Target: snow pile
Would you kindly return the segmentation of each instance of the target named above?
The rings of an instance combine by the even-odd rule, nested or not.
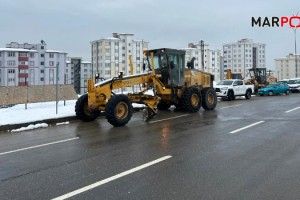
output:
[[[41,124],[36,124],[34,125],[30,124],[30,125],[26,127],[22,127],[18,129],[14,129],[10,131],[12,132],[17,132],[29,130],[40,128],[44,128],[48,127],[48,124],[44,123],[39,123]]]
[[[68,122],[56,123],[56,126],[62,125],[66,125],[70,123],[67,121]]]

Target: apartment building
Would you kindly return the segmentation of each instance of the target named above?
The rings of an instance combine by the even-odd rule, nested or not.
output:
[[[67,58],[66,71],[66,84],[73,84],[74,86],[75,92],[78,94],[83,94],[87,92],[87,82],[88,78],[93,77],[93,71],[91,62],[87,61],[85,61],[80,57],[69,57]]]
[[[200,41],[198,44],[190,43],[188,44],[188,48],[181,49],[186,51],[185,60],[185,66],[193,57],[195,58],[194,63],[194,68],[197,69],[213,74],[215,77],[215,81],[220,81],[221,77],[221,60],[222,62],[221,50],[213,50],[209,49],[209,45],[207,44],[203,44],[203,58],[202,60],[201,43]]]
[[[47,85],[56,84],[56,77],[58,77],[58,84],[64,84],[65,71],[66,65],[66,57],[67,53],[61,52],[59,51],[47,50],[46,42],[42,41],[38,44],[29,44],[27,43],[21,44],[14,42],[6,45],[6,48],[0,48],[0,86],[15,86],[38,85]]]
[[[101,78],[105,78],[105,79],[118,76],[119,72],[123,72],[125,75],[129,75],[130,68],[129,63],[129,55],[132,55],[133,69],[134,74],[142,73],[143,61],[143,51],[148,49],[148,42],[142,40],[138,40],[134,39],[134,34],[123,34],[113,33],[112,37],[96,40],[91,42],[91,46],[92,62],[93,73],[99,73]],[[95,76],[95,74],[92,75]]]
[[[278,78],[279,80],[293,78],[300,77],[300,55],[297,55],[297,57],[294,56],[296,55],[291,53],[284,58],[279,58],[275,59],[275,70],[277,73]],[[297,61],[297,76],[296,73],[296,59]]]
[[[266,54],[266,45],[261,43],[254,43],[252,39],[242,39],[238,41],[239,42],[224,44],[223,47],[223,54],[224,70],[231,69],[233,73],[241,73],[243,78],[250,78],[249,69],[254,68],[266,68],[265,56]]]

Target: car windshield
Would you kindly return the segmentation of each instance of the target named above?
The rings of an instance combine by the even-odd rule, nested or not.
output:
[[[300,84],[300,80],[290,80],[289,79],[288,84]]]
[[[289,79],[288,84],[295,84],[295,80],[290,80]]]
[[[232,85],[233,81],[225,80],[222,81],[217,84],[218,85]]]
[[[287,83],[289,81],[278,81],[278,83]]]

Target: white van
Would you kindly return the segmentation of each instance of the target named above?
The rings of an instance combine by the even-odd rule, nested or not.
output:
[[[288,83],[290,91],[293,92],[300,92],[300,78],[292,78],[286,83]]]

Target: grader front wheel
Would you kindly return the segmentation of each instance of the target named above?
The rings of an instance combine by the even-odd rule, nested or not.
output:
[[[109,123],[117,127],[126,125],[128,123],[132,116],[133,110],[132,104],[129,98],[125,95],[115,95],[110,98],[105,107],[106,117]]]
[[[83,121],[88,122],[88,121],[92,121],[94,120],[99,116],[100,112],[99,110],[93,110],[93,111],[88,108],[88,94],[83,94],[77,101],[75,107],[76,116]]]

